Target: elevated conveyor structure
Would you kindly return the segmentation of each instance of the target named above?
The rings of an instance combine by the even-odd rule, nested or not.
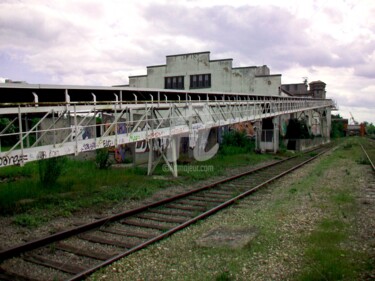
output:
[[[48,158],[82,153],[108,147],[144,141],[151,147],[160,152],[160,157],[155,161],[151,152],[149,158],[149,175],[159,160],[164,158],[173,174],[177,176],[176,158],[170,163],[166,154],[168,146],[174,154],[176,150],[176,140],[178,136],[189,136],[189,143],[192,148],[196,145],[199,133],[212,128],[248,121],[254,121],[286,114],[301,112],[308,110],[334,108],[334,102],[329,99],[319,99],[209,92],[210,93],[198,92],[144,89],[124,87],[77,87],[22,84],[18,85],[0,85],[0,118],[7,118],[11,122],[0,133],[1,148],[0,157],[0,167],[15,165],[22,165],[28,162]],[[11,138],[17,140],[10,146],[4,147],[4,143]],[[160,139],[166,140],[167,145],[160,146]],[[10,127],[18,129],[10,133]]]

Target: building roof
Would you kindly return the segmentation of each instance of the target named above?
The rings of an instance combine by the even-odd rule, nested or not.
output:
[[[318,81],[313,81],[308,84],[322,84],[326,85],[327,84],[320,80],[316,80]]]
[[[164,65],[158,65],[146,66],[146,68],[151,68],[162,67],[166,67],[166,64],[162,64]]]
[[[205,52],[200,52],[188,53],[182,54],[168,55],[165,57],[169,57],[182,56],[190,55],[203,54],[208,54],[206,53],[210,54],[210,51],[203,51]]]
[[[282,87],[280,87],[280,91],[290,96],[293,96],[291,93],[284,88]]]
[[[129,78],[134,78],[147,77],[147,75],[132,75],[134,76],[129,76]]]
[[[220,59],[210,60],[210,62],[226,61],[233,61],[233,58],[228,58],[226,59]]]
[[[270,74],[268,75],[255,75],[255,77],[276,77],[280,76],[281,78],[282,74]]]

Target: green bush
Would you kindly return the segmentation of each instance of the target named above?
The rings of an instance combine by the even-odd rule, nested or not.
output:
[[[330,134],[331,138],[336,138],[345,137],[344,123],[336,121],[332,121],[331,128],[331,132]]]
[[[59,177],[62,173],[66,162],[66,158],[64,157],[56,157],[54,158],[50,158],[42,160],[39,161],[39,176],[41,184],[45,187],[50,187],[54,185],[57,181]]]
[[[239,132],[234,130],[232,131],[227,132],[223,135],[223,139],[222,142],[220,146],[220,153],[223,155],[236,154],[249,152],[254,151],[255,147],[255,141],[250,139],[244,132]]]
[[[104,149],[98,149],[96,152],[96,164],[99,169],[108,169],[111,165],[112,164],[110,160],[109,159],[109,152],[107,148],[102,148]]]
[[[287,130],[285,138],[290,139],[307,139],[312,138],[312,137],[309,132],[309,130],[307,126],[305,121],[303,120],[294,119],[290,119],[287,128]]]
[[[375,125],[373,123],[369,123],[365,122],[366,128],[366,133],[369,135],[375,135]]]

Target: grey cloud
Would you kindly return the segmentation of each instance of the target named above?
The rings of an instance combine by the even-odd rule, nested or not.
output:
[[[375,93],[359,93],[357,92],[356,94],[347,99],[342,101],[342,103],[339,103],[343,106],[354,107],[362,107],[371,108],[375,109]]]
[[[2,5],[2,9],[0,11],[0,33],[2,37],[5,36],[10,40],[15,37],[22,37],[26,41],[25,39],[34,41],[38,41],[47,42],[54,39],[59,36],[60,33],[63,32],[63,28],[59,28],[59,26],[52,23],[47,22],[44,16],[36,11],[27,7],[21,7],[17,9],[17,13],[9,13],[8,9],[4,9],[4,5]]]
[[[131,72],[135,69],[145,69],[145,66],[165,63],[165,56],[183,52],[211,51],[213,58],[227,57],[229,53],[234,59],[234,65],[245,64],[268,64],[273,72],[282,73],[287,69],[297,65],[309,68],[326,66],[331,67],[350,67],[356,64],[355,74],[370,77],[372,69],[365,60],[367,54],[374,50],[375,44],[365,37],[345,46],[339,46],[332,36],[310,34],[310,22],[296,17],[283,9],[271,6],[265,7],[242,6],[238,8],[226,6],[215,6],[204,8],[193,8],[171,3],[167,5],[155,4],[143,5],[142,15],[149,23],[147,27],[143,27],[136,38],[127,33],[127,28],[120,18],[111,18],[104,6],[99,1],[92,4],[78,2],[74,7],[68,8],[62,4],[53,3],[51,7],[38,7],[17,2],[9,4],[2,1],[0,5],[0,52],[11,53],[17,51],[23,51],[23,62],[42,72],[61,79],[70,75],[75,76],[111,75],[118,70]],[[90,25],[94,22],[104,19],[103,24],[94,25],[104,30],[101,35]],[[327,11],[334,14],[336,22],[341,16],[333,11]]]
[[[373,65],[361,65],[357,67],[356,67],[354,72],[355,74],[355,75],[364,77],[372,79],[375,79],[375,66]]]
[[[256,59],[260,57],[265,64],[273,63],[272,67],[282,70],[297,64],[307,67],[314,66],[346,67],[364,62],[362,42],[357,42],[343,46],[339,46],[332,36],[320,36],[316,38],[307,32],[310,26],[308,22],[297,18],[285,10],[275,7],[256,7],[246,6],[238,8],[223,6],[187,10],[188,8],[177,5],[152,5],[145,10],[144,15],[159,29],[170,34],[184,34],[205,42],[214,42],[215,47],[212,51],[224,53],[230,51],[245,54]]]
[[[44,51],[54,46],[59,45],[77,44],[86,39],[90,31],[87,27],[78,25],[69,18],[64,16],[64,12],[59,13],[55,10],[51,9],[47,6],[27,5],[21,3],[13,4],[6,4],[2,3],[0,6],[0,48],[31,49],[35,52],[40,50]]]
[[[299,45],[303,44],[303,37],[293,26],[305,27],[307,23],[301,20],[296,20],[278,8],[267,8],[247,7],[237,8],[222,6],[218,6],[210,8],[202,8],[198,10],[187,11],[185,8],[179,6],[171,7],[171,12],[167,11],[164,6],[155,6],[146,11],[146,16],[151,18],[156,24],[160,24],[164,29],[169,30],[175,34],[183,34],[192,36],[207,41],[214,41],[224,47],[229,45],[239,50],[246,51],[250,51],[266,49],[273,45],[281,46],[287,43],[295,45]],[[152,18],[154,11],[158,18]]]

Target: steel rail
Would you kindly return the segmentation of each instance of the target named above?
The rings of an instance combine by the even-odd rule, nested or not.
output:
[[[304,165],[310,162],[328,151],[323,151],[315,156],[279,174],[243,193],[213,208],[169,230],[164,233],[149,240],[132,248],[125,252],[120,254],[89,269],[83,272],[78,274],[67,280],[68,281],[75,281],[82,280],[87,277],[91,274],[100,269],[110,264],[135,252],[145,248],[150,245],[156,242],[168,237],[177,232],[193,224],[202,219],[206,218],[211,215],[225,208],[239,200],[255,192],[261,188],[286,175]],[[232,177],[228,181],[241,177],[237,175]],[[243,173],[242,176],[247,173]],[[289,160],[290,158],[286,159]]]
[[[239,174],[187,192],[137,208],[130,210],[90,223],[68,230],[57,233],[52,235],[4,250],[0,251],[0,262],[10,258],[21,255],[22,253],[42,247],[55,242],[60,241],[87,231],[98,229],[106,224],[120,220],[166,204],[177,200],[209,189],[221,185],[225,188],[225,183],[227,183],[248,175],[264,170],[295,158],[299,159],[297,155],[283,160],[277,161],[271,164]],[[209,210],[205,209],[202,213],[185,221],[178,225],[168,229],[163,233],[154,237],[120,253],[94,266],[76,274],[68,280],[82,280],[97,270],[137,251],[146,247],[151,244],[171,235],[176,232],[202,219],[207,217],[232,204],[238,200],[255,192],[260,188],[285,175],[325,153],[329,149],[323,151],[314,156],[310,155],[306,151],[305,155],[310,157],[308,160],[301,159],[299,163],[288,169],[264,181],[251,189],[247,190],[236,196],[216,206]],[[311,151],[319,150],[323,148],[319,148]]]
[[[179,194],[175,196],[158,201],[141,207],[129,210],[89,223],[45,237],[6,249],[0,251],[0,261],[16,256],[24,252],[36,249],[47,245],[70,237],[102,226],[110,222],[113,222],[124,218],[133,215],[140,213],[152,208],[158,207],[163,205],[204,190],[206,190],[216,186],[242,177],[273,166],[294,158],[298,156],[294,156],[258,168],[230,177],[190,191]]]
[[[375,166],[371,159],[371,158],[362,144],[360,144],[362,149],[368,160],[369,161],[373,171],[375,172]]]

